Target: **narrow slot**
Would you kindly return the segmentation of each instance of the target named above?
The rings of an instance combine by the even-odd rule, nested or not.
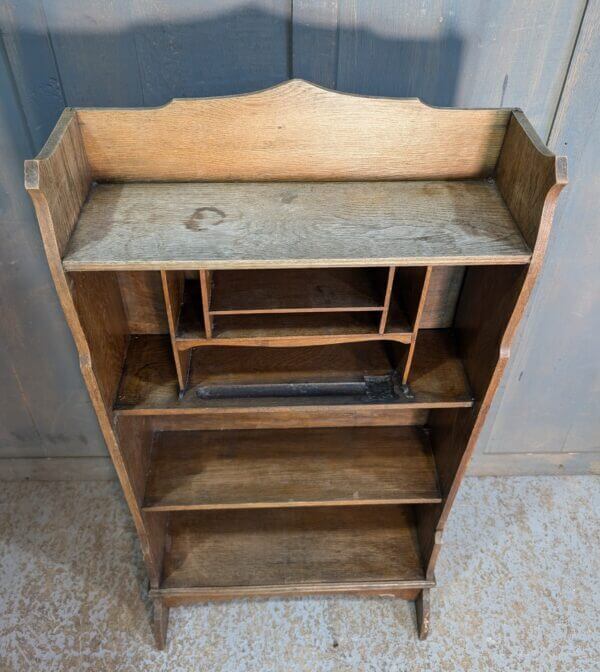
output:
[[[216,271],[214,275],[214,286],[210,311],[211,315],[332,312],[361,311],[382,311],[384,300],[377,282],[377,268],[350,268],[276,269],[268,269],[236,271]]]
[[[183,271],[161,271],[161,276],[171,344],[177,375],[180,392],[183,392],[186,388],[191,359],[191,351],[180,351],[177,346],[176,336],[183,299],[185,281],[185,277]]]
[[[385,293],[383,309],[380,322],[379,331],[380,334],[385,334],[390,306],[392,291],[396,268],[392,266],[389,268]]]
[[[200,270],[199,275],[201,291],[201,297],[202,307],[206,337],[208,339],[212,339],[212,317],[210,313],[212,286],[212,271]]]
[[[258,371],[259,382],[297,379],[302,371],[319,373],[331,380],[353,372],[359,375],[386,375],[392,365],[381,341],[339,346],[333,345],[308,348],[243,348],[232,346],[193,349],[187,392],[181,399],[176,396],[177,380],[169,339],[165,336],[133,336],[130,341],[115,408],[118,413],[132,414],[163,413],[201,413],[216,408],[258,408],[347,405],[398,404],[405,408],[462,407],[472,406],[473,399],[461,360],[457,354],[451,330],[422,330],[418,338],[411,375],[411,398],[380,402],[362,398],[337,397],[277,400],[264,399],[206,400],[197,397],[195,386],[232,381],[256,381]],[[387,344],[406,351],[406,346]]]
[[[421,288],[418,302],[414,317],[413,326],[413,333],[407,356],[402,379],[402,384],[407,385],[409,375],[411,368],[417,340],[420,322],[427,295],[432,271],[432,267],[428,266],[425,272]]]

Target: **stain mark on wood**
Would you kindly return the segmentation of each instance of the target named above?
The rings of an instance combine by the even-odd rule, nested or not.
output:
[[[195,231],[199,231],[204,229],[208,226],[215,226],[223,222],[226,218],[226,214],[221,209],[210,206],[198,207],[191,216],[190,218],[185,221],[185,225],[188,230]]]

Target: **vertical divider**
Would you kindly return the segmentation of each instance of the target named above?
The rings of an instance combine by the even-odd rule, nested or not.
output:
[[[185,280],[184,272],[180,271],[161,271],[161,277],[168,323],[174,359],[180,391],[180,395],[184,392],[187,385],[192,350],[189,349],[181,351],[177,346],[176,336],[181,307],[183,299]]]
[[[202,305],[206,337],[208,339],[212,338],[212,317],[210,313],[211,290],[212,286],[212,271],[200,270],[199,275],[201,289]]]
[[[393,285],[396,268],[395,266],[389,267],[387,282],[384,300],[384,304],[379,329],[379,334],[384,334],[386,329],[390,306]]]
[[[406,386],[408,378],[413,359],[419,329],[419,325],[423,311],[429,287],[432,270],[432,266],[427,266],[423,278],[418,300],[414,314],[412,336],[402,378],[402,384]]]

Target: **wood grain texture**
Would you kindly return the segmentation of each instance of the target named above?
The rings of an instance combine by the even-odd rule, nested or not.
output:
[[[137,420],[150,419],[153,430],[158,432],[169,431],[225,430],[230,429],[246,430],[257,429],[286,429],[332,427],[425,426],[429,415],[428,409],[407,407],[406,406],[364,405],[295,406],[247,407],[234,408],[230,407],[214,408],[183,409],[152,413],[151,409],[144,412],[117,411],[118,417],[131,417]]]
[[[547,150],[521,113],[517,111],[513,116],[499,162],[498,173],[498,184],[525,237],[533,247],[532,261],[528,267],[487,267],[469,268],[464,280],[455,320],[461,354],[475,397],[475,404],[471,410],[457,411],[449,435],[444,436],[442,444],[451,443],[443,449],[449,458],[446,478],[441,471],[442,489],[448,492],[437,520],[430,528],[431,554],[434,548],[433,541],[436,531],[442,531],[474,450],[491,404],[509,360],[512,342],[539,273],[548,242],[556,201],[567,180],[565,157],[557,157]],[[490,313],[489,305],[495,305],[495,310]],[[435,440],[432,434],[432,442],[435,450]],[[449,485],[444,488],[444,479]]]
[[[59,256],[63,255],[80,214],[81,208],[89,192],[91,181],[91,175],[81,136],[80,129],[74,111],[70,108],[66,108],[44,146],[36,158],[25,162],[25,186],[33,198],[40,192],[44,194],[51,219],[51,229]]]
[[[63,263],[66,270],[132,270],[213,268],[217,269],[286,267],[514,263],[527,263],[531,254],[492,180],[467,181],[431,181],[359,183],[234,183],[102,184],[95,186],[84,208]]]
[[[83,306],[84,318],[80,319],[77,306],[77,294],[85,293],[91,284],[83,276],[78,286],[68,282],[60,259],[90,187],[90,172],[83,150],[77,121],[71,110],[66,110],[37,158],[25,162],[25,186],[34,204],[46,255],[54,284],[79,354],[80,368],[110,454],[135,523],[151,584],[156,585],[160,577],[162,560],[162,543],[156,544],[157,535],[150,528],[138,505],[134,484],[128,471],[112,425],[111,397],[116,376],[115,368],[127,335],[120,332],[120,326],[126,323],[120,297],[116,299],[118,287],[113,276],[90,281],[101,288],[103,281],[108,283],[108,297],[99,296],[100,305],[115,313],[108,316],[107,324],[93,324],[91,304]],[[98,337],[104,331],[110,335],[107,353],[103,352],[103,344]],[[88,344],[87,335],[92,337]]]
[[[210,311],[214,315],[231,313],[242,314],[269,312],[301,312],[363,310],[383,310],[384,297],[379,294],[374,271],[370,269],[360,268],[337,269],[333,268],[315,268],[311,269],[287,269],[232,271],[217,271],[213,273],[213,287]]]
[[[187,382],[191,357],[190,352],[180,350],[177,346],[176,340],[183,298],[185,282],[185,278],[182,272],[174,272],[160,271],[161,278],[164,295],[164,302],[166,310],[169,332],[177,376],[180,390],[185,389]]]
[[[467,110],[430,108],[416,99],[400,100],[361,97],[328,91],[299,80],[292,80],[271,89],[247,95],[193,100],[175,100],[159,109],[78,109],[86,151],[94,179],[125,181],[147,180],[180,181],[424,179],[488,177],[493,171],[509,117],[510,110]]]
[[[90,364],[95,376],[106,411],[110,418],[116,396],[129,339],[127,320],[124,310],[117,273],[96,273],[82,272],[68,278],[73,304],[77,313],[77,318],[84,333],[90,358]]]
[[[436,266],[431,269],[429,285],[420,321],[420,328],[427,329],[451,328],[465,270],[463,266]]]
[[[283,430],[172,432],[161,432],[155,439],[145,495],[144,508],[156,510],[281,507],[331,505],[404,504],[440,501],[434,464],[425,431],[412,427],[343,428]]]
[[[118,273],[118,279],[125,311],[129,333],[136,334],[161,334],[168,333],[168,326],[160,274],[156,272],[129,272],[123,271]]]
[[[281,312],[277,309],[261,314],[251,311],[240,314],[223,313],[215,316],[202,308],[205,301],[196,282],[186,281],[183,303],[178,329],[176,343],[179,349],[214,345],[272,347],[292,347],[346,343],[385,339],[408,344],[412,338],[412,330],[401,310],[395,312],[393,330],[384,335],[378,330],[382,309],[359,311],[340,309],[291,309]],[[293,274],[307,277],[307,295],[317,288],[309,282],[314,270],[322,277],[324,269],[304,269]],[[279,304],[282,293],[290,295],[288,290],[279,290],[276,297],[270,298],[269,285],[265,285],[259,292],[266,298],[263,304],[275,301]],[[307,302],[299,288],[293,292],[297,302]],[[204,326],[207,320],[213,322],[209,339]],[[243,293],[247,296],[257,295],[253,287]],[[336,269],[346,271],[361,271],[365,269]],[[243,277],[250,271],[240,271],[239,275]],[[375,271],[386,269],[371,269]]]
[[[393,364],[383,343],[376,342],[342,346],[326,346],[319,348],[278,348],[252,349],[251,354],[244,348],[216,347],[209,354],[202,349],[194,351],[190,372],[189,391],[179,400],[176,375],[171,356],[169,340],[159,336],[135,337],[131,339],[115,410],[135,414],[172,413],[199,413],[205,410],[223,407],[263,407],[274,404],[282,406],[349,405],[366,404],[374,408],[399,406],[405,408],[466,407],[472,406],[472,397],[462,365],[458,358],[451,335],[443,330],[421,331],[416,350],[409,384],[413,395],[412,399],[378,402],[362,399],[358,402],[352,397],[328,397],[323,399],[297,398],[285,400],[245,399],[234,400],[198,398],[192,390],[196,385],[230,381],[253,381],[259,376],[264,380],[286,380],[289,376],[304,377],[310,372],[321,376],[328,375],[330,380],[364,375],[367,371],[388,373]]]
[[[283,586],[382,582],[425,581],[415,533],[411,508],[406,506],[366,507],[319,507],[283,509],[177,512],[171,515],[169,550],[166,554],[161,588]]]
[[[557,197],[567,181],[567,159],[563,156],[556,156],[546,147],[522,112],[514,111],[508,127],[504,144],[498,161],[497,174],[498,187],[522,233],[529,246],[534,250],[538,239],[545,246]]]
[[[158,598],[153,600],[153,632],[155,639],[156,648],[160,651],[164,650],[166,647],[169,616],[169,607],[165,605],[164,601]]]
[[[402,375],[402,384],[407,384],[414,355],[421,319],[429,289],[429,285],[432,272],[432,266],[421,268],[404,268],[398,269],[397,280],[397,295],[396,302],[402,305],[412,327],[412,335]],[[394,324],[396,328],[396,319]]]
[[[430,589],[424,588],[420,593],[416,601],[416,611],[418,631],[419,640],[424,640],[428,637],[431,627],[430,602]]]
[[[360,597],[381,597],[394,598],[415,601],[424,586],[434,587],[435,583],[428,581],[378,581],[374,580],[367,582],[298,584],[294,585],[222,587],[155,589],[149,591],[150,597],[159,598],[169,607],[186,606],[208,601],[222,601],[247,598],[264,598],[279,597],[284,598],[305,596],[352,595]]]

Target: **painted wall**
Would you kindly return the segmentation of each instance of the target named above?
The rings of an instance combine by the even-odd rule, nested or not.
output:
[[[415,0],[173,0],[165,4],[148,0],[0,0],[0,92],[0,218],[4,235],[0,251],[0,475],[29,476],[79,475],[89,477],[112,472],[80,374],[75,350],[63,320],[46,265],[32,208],[22,186],[22,162],[39,151],[64,105],[137,106],[162,104],[172,98],[246,92],[298,76],[343,91],[385,96],[416,96],[433,105],[522,107],[550,147],[569,156],[571,183],[561,202],[547,264],[537,288],[509,370],[478,449],[473,471],[480,473],[586,471],[596,466],[600,447],[599,266],[596,254],[600,229],[597,212],[600,135],[600,0],[435,0],[425,3]]]

